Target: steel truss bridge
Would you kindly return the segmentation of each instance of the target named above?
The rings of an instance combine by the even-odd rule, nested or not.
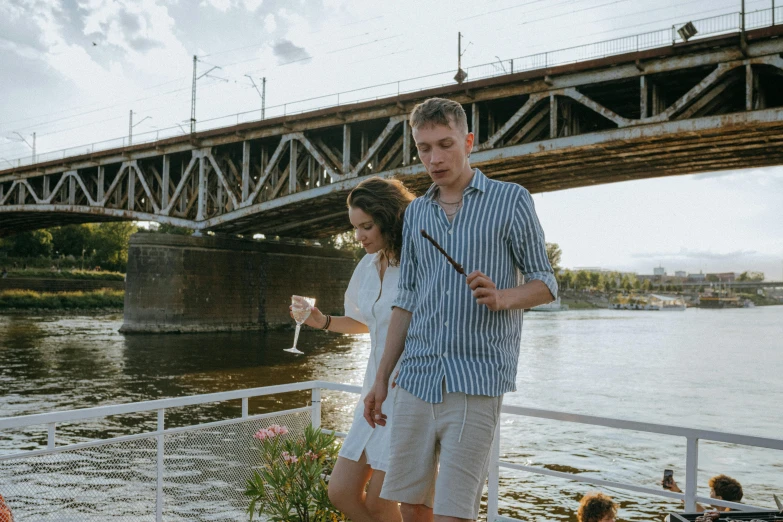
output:
[[[415,104],[431,96],[448,97],[464,105],[477,140],[470,161],[495,179],[520,183],[533,193],[654,177],[783,164],[783,37],[783,25],[747,30],[574,63],[515,72],[484,79],[236,125],[148,143],[73,156],[0,171],[0,235],[65,224],[117,220],[151,221],[213,232],[319,238],[349,229],[344,203],[348,191],[367,176],[399,177],[418,192],[430,184],[423,165],[418,161],[407,117]]]

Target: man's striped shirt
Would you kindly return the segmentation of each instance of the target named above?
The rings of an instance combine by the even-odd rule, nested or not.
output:
[[[499,289],[509,288],[534,279],[544,281],[554,298],[557,294],[557,284],[546,253],[545,239],[529,192],[520,185],[492,180],[475,168],[475,174],[463,194],[463,206],[451,223],[436,200],[438,186],[432,185],[425,195],[413,201],[405,212],[400,277],[395,306],[412,312],[412,320],[407,336],[397,385],[427,402],[438,403],[442,401],[441,383],[446,379],[446,391],[478,395],[496,396],[514,390],[523,319],[522,310],[491,311],[486,306],[477,304],[466,281],[420,233],[423,228],[469,273],[477,269],[490,277]]]

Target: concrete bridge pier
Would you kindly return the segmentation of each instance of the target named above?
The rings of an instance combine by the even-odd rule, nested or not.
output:
[[[317,306],[325,313],[342,314],[344,293],[356,264],[349,253],[331,249],[274,242],[206,236],[199,237],[148,233],[139,233],[130,238],[123,325],[120,331],[126,333],[205,332],[264,329],[292,323],[287,311],[291,294],[315,297]]]

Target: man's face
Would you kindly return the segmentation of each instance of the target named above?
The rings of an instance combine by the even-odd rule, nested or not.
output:
[[[469,166],[468,155],[472,148],[474,137],[472,133],[465,133],[455,128],[454,124],[448,126],[440,124],[426,125],[414,128],[412,133],[421,161],[425,166],[433,182],[439,186],[448,186],[456,182],[465,174]]]

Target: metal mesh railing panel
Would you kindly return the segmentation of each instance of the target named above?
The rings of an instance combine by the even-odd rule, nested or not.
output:
[[[10,508],[16,522],[52,521],[65,522],[75,521],[150,522],[155,521],[156,481],[156,440],[145,438],[93,447],[0,461],[0,491]]]
[[[244,494],[246,483],[252,472],[260,464],[256,441],[251,437],[257,430],[276,424],[286,426],[290,432],[285,437],[300,437],[311,420],[309,411],[173,434],[165,435],[164,518],[167,522],[178,521],[234,521],[247,519],[248,500]]]

